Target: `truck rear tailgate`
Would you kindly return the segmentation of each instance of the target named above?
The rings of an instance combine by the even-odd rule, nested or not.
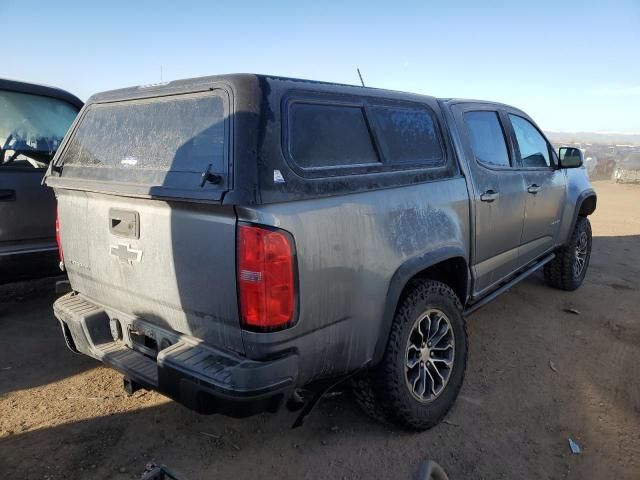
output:
[[[107,308],[201,339],[207,343],[242,353],[243,350],[236,297],[236,216],[232,207],[210,204],[135,198],[75,190],[57,189],[59,219],[65,264],[73,289]]]

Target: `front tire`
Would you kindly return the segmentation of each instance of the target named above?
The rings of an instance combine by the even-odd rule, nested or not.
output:
[[[409,430],[423,430],[433,427],[443,419],[455,401],[463,382],[467,359],[467,334],[460,301],[451,288],[440,282],[428,280],[416,284],[404,298],[393,321],[386,351],[380,364],[353,382],[355,398],[365,412],[377,419],[384,419]]]
[[[546,282],[552,287],[568,291],[576,290],[583,282],[589,265],[592,245],[592,232],[589,220],[585,217],[578,217],[574,230],[568,244],[558,250],[554,259],[545,265],[544,270],[544,277]]]

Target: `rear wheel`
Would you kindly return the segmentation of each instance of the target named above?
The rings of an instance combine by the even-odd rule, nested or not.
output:
[[[453,405],[463,381],[467,358],[467,336],[460,301],[450,287],[438,281],[425,281],[415,285],[402,302],[394,319],[387,347],[382,362],[353,383],[356,400],[365,411],[376,419],[384,419],[408,429],[419,430],[427,429],[439,423]]]
[[[592,233],[589,220],[585,217],[578,217],[576,224],[569,243],[556,252],[556,257],[550,262],[545,265],[544,270],[545,281],[550,285],[556,288],[569,291],[575,290],[583,283],[588,267],[590,259],[592,243]]]

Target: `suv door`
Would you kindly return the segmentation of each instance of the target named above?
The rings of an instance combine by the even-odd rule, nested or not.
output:
[[[461,139],[473,188],[472,197],[472,205],[475,217],[475,230],[474,249],[471,263],[475,281],[473,296],[479,296],[510,275],[519,267],[518,255],[524,219],[526,196],[525,181],[522,173],[515,168],[515,155],[500,113],[496,107],[485,104],[457,104],[452,109]]]
[[[566,179],[564,171],[557,168],[557,161],[552,147],[537,127],[520,113],[508,112],[506,114],[511,132],[519,169],[523,174],[527,193],[525,210],[524,223],[519,254],[519,263],[523,266],[541,256],[555,247],[555,241],[558,236],[561,216],[566,194]]]
[[[45,96],[6,90],[0,90],[0,258],[16,254],[42,252],[57,249],[55,239],[55,198],[52,191],[41,183],[48,164],[77,113],[78,108],[62,100]]]
[[[40,184],[45,172],[45,168],[33,168],[29,163],[25,166],[20,162],[14,166],[7,167],[0,165],[0,256],[24,253],[31,253],[57,249],[55,241],[55,197],[49,189]]]

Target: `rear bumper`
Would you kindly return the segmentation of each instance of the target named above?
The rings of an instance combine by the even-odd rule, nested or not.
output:
[[[158,391],[199,413],[219,413],[234,417],[244,417],[265,411],[276,411],[291,394],[298,374],[298,359],[296,355],[285,356],[274,360],[261,362],[250,360],[228,351],[209,346],[194,338],[161,328],[139,318],[128,318],[120,313],[106,309],[79,294],[72,293],[59,298],[54,305],[54,312],[61,324],[67,345],[74,351],[88,355],[115,369],[134,382],[146,388]],[[134,336],[141,332],[159,346],[155,348],[136,343]]]

